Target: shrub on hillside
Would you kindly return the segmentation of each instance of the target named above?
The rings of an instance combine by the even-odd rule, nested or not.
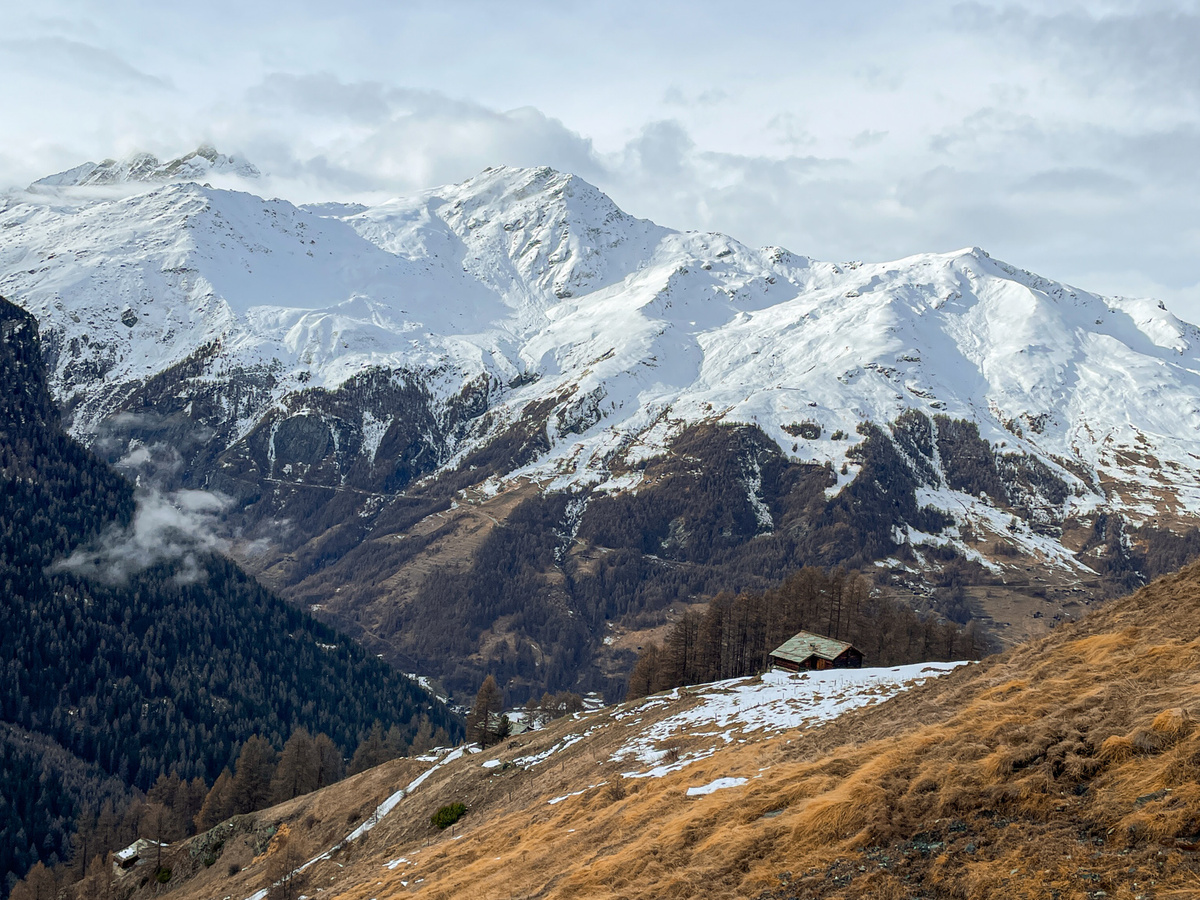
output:
[[[431,823],[439,829],[443,829],[457,822],[465,813],[466,809],[465,805],[460,802],[456,802],[442,806],[435,812],[431,818]]]

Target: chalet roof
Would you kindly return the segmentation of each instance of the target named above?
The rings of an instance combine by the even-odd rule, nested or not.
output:
[[[121,850],[117,851],[114,855],[115,862],[125,862],[137,859],[140,851],[142,848],[139,841]]]
[[[830,661],[834,660],[852,646],[850,643],[836,640],[802,630],[773,651],[770,655],[798,663],[802,663],[813,656]]]
[[[138,859],[141,852],[155,846],[168,847],[167,843],[158,844],[153,840],[145,838],[140,838],[127,847],[114,853],[114,862],[121,863],[131,862]]]

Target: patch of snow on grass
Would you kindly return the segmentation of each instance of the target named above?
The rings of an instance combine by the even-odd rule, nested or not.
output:
[[[517,758],[513,761],[517,766],[528,767],[535,766],[561,751],[591,735],[600,726],[593,726],[581,734],[570,735],[541,753]]]
[[[710,794],[718,790],[733,787],[737,787],[746,784],[748,779],[739,777],[724,777],[715,780],[706,785],[688,788],[686,792],[686,796],[700,796]]]
[[[687,688],[686,692],[700,695],[698,703],[660,721],[620,747],[609,760],[616,762],[633,761],[652,767],[649,771],[623,773],[625,777],[660,777],[714,753],[717,745],[728,743],[737,732],[780,731],[834,719],[845,711],[886,700],[903,690],[965,664],[935,662],[887,668],[842,669],[794,674],[776,669],[755,677],[731,680]],[[708,750],[694,750],[664,764],[667,753],[657,745],[677,735],[711,737],[714,746]]]
[[[659,765],[643,772],[633,771],[621,773],[623,778],[659,778],[680,770],[694,762],[709,758],[717,751],[714,747],[684,755],[675,761]],[[658,751],[660,756],[666,756],[665,752]]]
[[[553,798],[548,801],[548,805],[555,805],[572,797],[581,795],[588,790],[605,785],[607,781],[603,781],[597,784],[591,785],[585,788],[559,797]]]

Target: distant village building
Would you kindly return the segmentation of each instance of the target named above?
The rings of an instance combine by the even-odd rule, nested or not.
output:
[[[841,668],[860,668],[863,661],[863,654],[849,643],[802,631],[798,633],[772,652],[769,657],[772,665],[792,672]]]

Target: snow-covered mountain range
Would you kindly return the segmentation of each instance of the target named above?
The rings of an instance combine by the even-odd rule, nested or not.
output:
[[[992,259],[978,248],[875,264],[817,262],[778,248],[752,249],[720,234],[675,232],[629,216],[582,179],[548,170],[493,169],[467,182],[373,207],[303,209],[282,201],[184,183],[157,186],[125,199],[73,203],[70,194],[8,196],[0,213],[0,289],[36,315],[55,349],[54,388],[65,405],[77,409],[72,428],[85,438],[118,409],[129,388],[220,341],[208,372],[263,367],[279,373],[271,393],[239,418],[238,437],[245,436],[270,405],[301,387],[335,388],[368,368],[439,374],[434,384],[445,395],[482,376],[498,385],[536,376],[536,384],[498,391],[498,409],[513,415],[532,400],[564,393],[595,398],[596,420],[580,434],[552,435],[553,449],[526,468],[567,483],[604,481],[611,448],[632,438],[633,454],[661,447],[682,424],[708,419],[755,423],[797,458],[842,464],[849,442],[829,439],[836,431],[852,434],[860,421],[889,422],[909,408],[977,421],[985,439],[1044,457],[1075,462],[1116,481],[1130,480],[1130,452],[1181,466],[1170,478],[1186,509],[1200,512],[1195,473],[1200,444],[1200,331],[1152,300],[1103,297],[1050,281]],[[798,441],[784,428],[799,419],[819,426],[821,437]],[[1139,470],[1151,490],[1160,482]],[[128,161],[108,168],[137,171]],[[1071,503],[1100,501],[1076,494]]]
[[[1200,331],[1153,300],[1101,296],[1036,276],[972,248],[875,264],[819,262],[776,247],[753,249],[721,234],[675,231],[629,215],[582,178],[546,169],[492,168],[465,182],[372,206],[324,204],[307,207],[195,183],[207,165],[253,178],[253,167],[204,148],[167,165],[144,159],[79,167],[0,200],[0,291],[40,321],[54,388],[75,434],[117,457],[161,441],[181,452],[191,486],[218,488],[250,503],[246,481],[359,492],[377,505],[416,483],[477,462],[479,452],[518,433],[522,447],[458,486],[459,500],[485,501],[530,481],[583,499],[645,489],[646,461],[663,455],[690,428],[717,423],[756,425],[788,463],[830,467],[829,497],[854,482],[864,461],[856,448],[867,422],[887,430],[910,410],[920,414],[927,438],[892,441],[915,479],[919,506],[940,509],[953,522],[934,534],[911,522],[897,525],[895,545],[951,545],[995,574],[1008,563],[983,549],[999,539],[1065,573],[1082,571],[1097,541],[1071,537],[1071,525],[1115,513],[1129,526],[1189,527],[1200,512]],[[935,421],[971,421],[996,459],[1034,460],[1038,478],[1012,477],[991,492],[949,472]],[[764,534],[780,524],[749,462],[742,487]],[[107,197],[72,186],[145,180],[145,188]],[[1035,501],[1018,502],[1018,481]]]

